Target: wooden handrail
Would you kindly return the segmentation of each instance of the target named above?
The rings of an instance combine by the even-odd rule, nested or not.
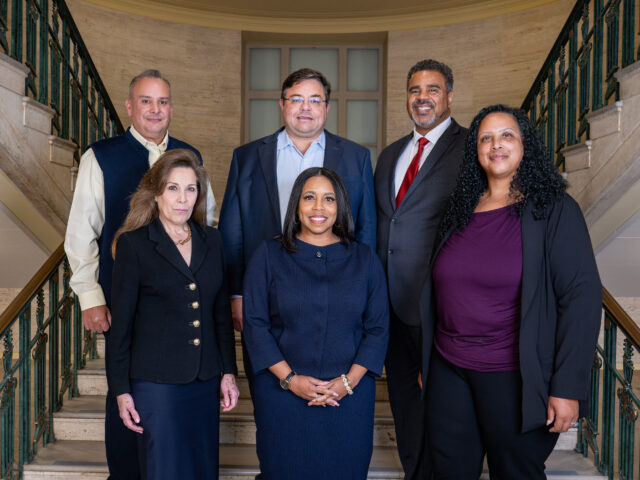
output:
[[[625,334],[633,340],[637,346],[640,346],[640,328],[637,324],[622,307],[605,287],[603,287],[603,307],[610,312],[610,313],[620,325],[624,331]]]
[[[60,245],[45,262],[23,289],[19,293],[14,299],[0,315],[0,335],[3,333],[24,306],[37,292],[41,286],[63,258],[65,254],[62,242]]]

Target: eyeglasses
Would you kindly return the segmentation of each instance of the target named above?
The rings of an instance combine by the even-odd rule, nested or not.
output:
[[[284,98],[284,100],[289,101],[291,104],[299,106],[303,105],[307,99],[301,96],[291,96],[293,97]],[[319,106],[327,101],[319,97],[309,97],[308,101],[309,105],[315,107]]]

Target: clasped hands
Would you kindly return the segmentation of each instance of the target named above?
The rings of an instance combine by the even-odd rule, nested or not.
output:
[[[294,375],[290,382],[289,389],[296,395],[303,399],[308,401],[307,406],[319,406],[326,407],[327,405],[337,407],[339,406],[339,402],[347,393],[346,389],[340,376],[328,381],[322,381],[313,377],[304,375]]]

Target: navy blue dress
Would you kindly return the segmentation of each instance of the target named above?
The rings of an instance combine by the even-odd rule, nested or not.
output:
[[[348,247],[340,243],[319,247],[297,240],[295,253],[286,252],[278,241],[272,240],[263,243],[256,251],[244,276],[243,301],[245,342],[256,374],[253,400],[257,427],[257,453],[265,480],[308,480],[332,478],[366,480],[373,447],[373,423],[375,396],[375,376],[381,374],[387,347],[389,314],[385,276],[378,257],[368,246],[353,241]],[[328,381],[348,372],[354,362],[370,370],[354,390],[354,395],[343,397],[339,407],[309,407],[306,400],[280,388],[279,381],[267,368],[285,359],[295,372]]]

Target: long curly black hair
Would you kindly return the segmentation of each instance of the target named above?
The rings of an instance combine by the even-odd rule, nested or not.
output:
[[[552,163],[550,156],[534,125],[522,110],[499,104],[483,108],[473,119],[466,138],[463,162],[457,184],[451,196],[440,227],[440,237],[444,236],[449,230],[458,231],[467,226],[482,194],[486,191],[488,183],[486,174],[478,162],[477,143],[477,135],[480,124],[487,115],[498,112],[512,115],[518,123],[523,144],[523,158],[515,174],[510,187],[511,195],[519,200],[513,205],[517,215],[521,216],[526,206],[531,205],[534,218],[543,218],[548,207],[562,196],[567,187],[566,182]]]

